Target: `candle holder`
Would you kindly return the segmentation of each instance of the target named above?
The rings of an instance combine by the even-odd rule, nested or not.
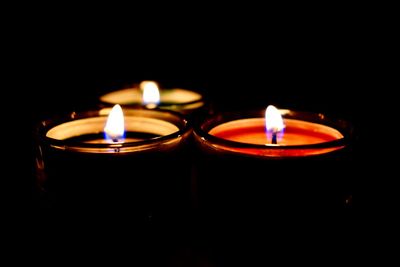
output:
[[[354,136],[354,129],[348,121],[333,119],[326,115],[288,110],[279,110],[287,125],[285,134],[289,134],[285,144],[269,144],[265,130],[264,110],[231,113],[217,113],[194,126],[194,138],[199,149],[196,160],[197,172],[193,179],[197,186],[195,192],[200,215],[210,222],[214,221],[244,225],[271,224],[280,225],[283,221],[295,224],[302,220],[309,222],[319,216],[341,216],[349,213],[353,208],[352,199],[354,191],[356,173],[352,160],[352,140]],[[306,145],[298,141],[303,134],[312,136],[304,138]],[[327,141],[313,142],[314,139]],[[265,138],[265,143],[259,138]]]
[[[158,109],[175,111],[193,118],[198,117],[202,115],[206,115],[209,109],[206,98],[198,92],[186,89],[178,88],[164,88],[160,89],[158,99],[156,104],[149,104],[144,101],[143,91],[140,84],[147,83],[154,83],[157,87],[156,83],[149,81],[145,81],[139,84],[135,84],[131,87],[110,92],[99,97],[100,106],[105,107],[116,104],[131,108],[138,108],[142,107],[147,108],[158,108]]]
[[[169,220],[180,216],[188,206],[190,180],[185,145],[192,130],[187,120],[179,114],[170,111],[124,109],[126,133],[122,142],[109,142],[104,139],[103,128],[111,109],[106,108],[98,110],[71,114],[41,122],[36,131],[37,143],[37,156],[36,161],[37,181],[40,204],[43,209],[65,214],[96,218],[111,216],[117,220],[122,218],[130,222],[132,218],[145,221]]]
[[[323,114],[285,110],[280,110],[284,119],[292,120],[292,124],[296,125],[296,121],[310,124],[300,125],[302,131],[307,131],[303,128],[308,128],[318,126],[320,132],[326,131],[333,136],[332,140],[309,144],[300,144],[276,145],[267,143],[267,134],[265,129],[265,125],[261,125],[261,130],[265,136],[265,143],[259,144],[242,141],[234,141],[211,134],[210,130],[222,124],[242,120],[249,120],[230,127],[229,131],[241,130],[242,125],[251,124],[251,131],[256,127],[260,128],[260,123],[264,124],[263,118],[265,110],[255,110],[235,113],[221,113],[206,119],[200,124],[196,124],[195,131],[196,139],[202,144],[201,148],[207,149],[240,156],[266,158],[273,160],[278,158],[279,160],[293,158],[303,159],[309,156],[317,156],[332,157],[341,154],[350,148],[354,134],[354,130],[350,123],[344,120],[333,119]],[[249,121],[258,118],[259,122]],[[245,131],[242,135],[246,135]]]

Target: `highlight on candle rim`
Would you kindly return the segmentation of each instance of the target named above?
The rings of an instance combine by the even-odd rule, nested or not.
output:
[[[276,144],[282,139],[284,132],[285,127],[284,122],[282,116],[280,112],[275,106],[271,105],[270,105],[266,108],[265,115],[265,121],[266,133],[268,142],[273,143],[271,144]]]
[[[159,105],[160,101],[160,96],[159,87],[157,83],[152,81],[142,81],[139,86],[143,93],[142,94],[142,99],[143,105],[144,105],[148,108],[155,108]]]
[[[125,130],[124,115],[121,106],[117,103],[112,109],[108,116],[105,127],[104,128],[105,139],[109,142],[115,143],[116,142],[122,142],[124,139]]]

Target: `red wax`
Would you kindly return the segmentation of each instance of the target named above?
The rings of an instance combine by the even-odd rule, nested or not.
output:
[[[276,157],[293,157],[315,155],[326,153],[342,148],[342,146],[338,147],[314,148],[303,148],[289,149],[288,146],[295,146],[321,144],[343,138],[342,134],[334,128],[324,125],[300,120],[290,119],[284,119],[285,129],[282,137],[278,140],[278,144],[274,145],[267,138],[264,118],[251,118],[232,121],[217,126],[210,130],[209,134],[213,135],[220,138],[246,144],[265,145],[265,148],[246,148],[231,146],[233,147],[215,145],[216,148],[253,155]],[[276,148],[271,149],[272,145]]]

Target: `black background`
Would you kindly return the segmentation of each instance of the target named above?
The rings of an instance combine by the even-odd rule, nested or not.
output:
[[[273,104],[281,108],[322,113],[352,121],[357,127],[361,126],[361,115],[367,106],[366,100],[369,88],[373,86],[373,79],[368,70],[370,57],[366,56],[367,51],[359,32],[344,24],[339,29],[328,23],[321,25],[289,25],[285,30],[272,33],[268,29],[240,27],[236,25],[209,34],[201,30],[193,31],[173,32],[166,29],[154,32],[148,31],[135,33],[136,38],[125,38],[128,32],[102,35],[97,32],[92,36],[93,32],[59,32],[53,33],[45,32],[28,46],[24,46],[16,63],[18,72],[12,83],[11,96],[7,98],[9,104],[15,107],[17,118],[10,121],[18,127],[24,149],[29,146],[30,130],[39,120],[48,118],[61,113],[92,108],[100,95],[145,80],[154,80],[167,88],[178,87],[201,91],[221,110],[253,109]]]
[[[375,91],[376,79],[371,73],[371,65],[374,59],[371,50],[369,31],[371,27],[350,14],[331,15],[326,17],[324,12],[312,18],[299,14],[290,21],[282,17],[277,20],[267,19],[259,14],[250,20],[241,19],[241,12],[232,13],[224,11],[235,19],[217,19],[218,23],[204,14],[197,15],[193,23],[184,27],[190,16],[181,17],[172,23],[149,25],[147,20],[141,20],[140,25],[131,22],[111,27],[107,19],[101,23],[72,24],[73,19],[68,17],[55,27],[49,27],[55,18],[32,24],[26,23],[20,33],[13,33],[19,37],[12,50],[6,52],[13,58],[8,68],[12,74],[6,75],[10,80],[3,102],[13,108],[5,110],[7,126],[3,132],[9,164],[5,165],[6,183],[2,190],[6,199],[3,203],[14,213],[31,218],[32,204],[30,200],[33,178],[33,128],[40,120],[65,112],[87,108],[103,93],[123,87],[142,80],[154,80],[166,87],[179,87],[201,91],[221,110],[236,110],[262,107],[273,104],[281,108],[324,113],[351,121],[357,129],[357,146],[355,161],[355,167],[363,165],[366,157],[365,113],[369,106],[367,99],[369,90]],[[17,132],[10,133],[11,126]]]

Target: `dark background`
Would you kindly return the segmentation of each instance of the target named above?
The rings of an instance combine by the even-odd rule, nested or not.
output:
[[[379,95],[379,91],[376,87],[376,78],[371,70],[375,56],[371,53],[370,32],[374,28],[365,21],[353,16],[357,12],[353,10],[347,14],[332,14],[326,18],[324,12],[312,17],[300,14],[291,20],[282,17],[275,20],[267,18],[268,14],[250,16],[250,20],[241,18],[242,13],[223,11],[235,20],[223,18],[211,21],[209,16],[202,14],[193,19],[195,23],[181,27],[191,17],[187,15],[169,24],[159,23],[154,26],[147,24],[147,20],[136,23],[121,23],[126,27],[110,27],[107,18],[101,25],[96,22],[72,25],[75,18],[68,17],[55,27],[48,27],[54,22],[55,18],[32,24],[27,22],[21,31],[13,34],[19,38],[12,50],[4,51],[13,58],[7,68],[13,73],[5,76],[10,80],[3,102],[12,108],[4,108],[6,126],[3,132],[4,150],[7,156],[4,172],[7,178],[2,189],[3,202],[13,215],[23,216],[21,229],[26,229],[32,216],[32,205],[31,198],[33,177],[33,128],[41,120],[61,113],[85,109],[93,105],[99,95],[144,80],[154,80],[166,87],[179,87],[201,91],[221,110],[236,110],[261,107],[273,104],[281,108],[324,113],[351,121],[357,130],[355,169],[366,164],[363,160],[371,160],[366,147],[366,123],[373,115],[369,111],[369,92]]]
[[[367,107],[367,92],[374,86],[375,78],[370,71],[372,56],[368,55],[365,30],[355,24],[343,25],[325,21],[321,26],[317,23],[289,24],[282,28],[269,28],[261,24],[256,27],[234,24],[211,31],[210,27],[189,28],[185,31],[175,31],[169,28],[134,32],[135,39],[128,32],[110,31],[103,35],[101,27],[85,30],[74,28],[73,32],[63,28],[55,32],[40,28],[30,32],[18,46],[10,69],[14,70],[4,102],[13,109],[8,111],[7,123],[18,130],[13,133],[19,141],[9,149],[11,162],[21,162],[22,167],[12,168],[13,172],[23,172],[15,176],[28,190],[32,171],[32,132],[35,125],[41,120],[66,112],[91,108],[101,94],[124,87],[143,80],[154,80],[167,88],[178,87],[201,91],[220,110],[234,110],[260,108],[272,103],[281,108],[324,113],[351,121],[358,129],[362,128],[363,113]]]

